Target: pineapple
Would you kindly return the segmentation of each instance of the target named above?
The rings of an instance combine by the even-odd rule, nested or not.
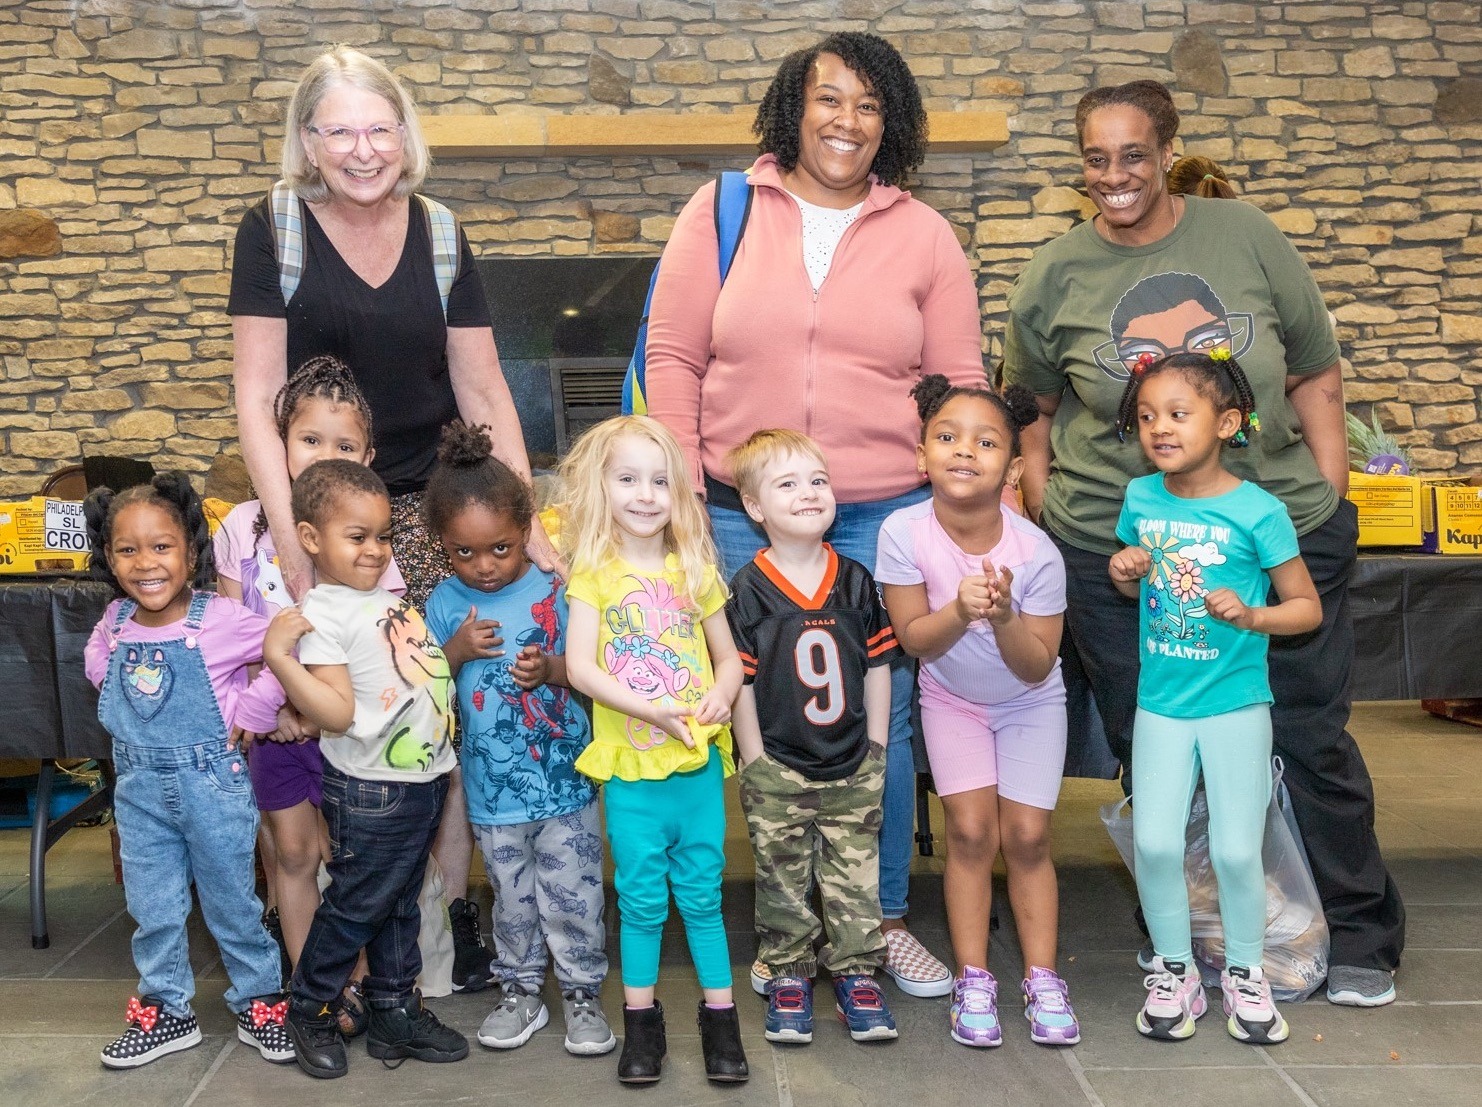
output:
[[[1413,471],[1413,461],[1407,449],[1389,432],[1381,424],[1377,412],[1371,412],[1371,423],[1367,425],[1348,410],[1346,417],[1350,467],[1354,470],[1363,472],[1369,460],[1381,455],[1391,455],[1403,459],[1408,471]]]

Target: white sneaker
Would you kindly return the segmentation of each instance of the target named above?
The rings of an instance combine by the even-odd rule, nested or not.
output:
[[[1160,957],[1154,957],[1154,969],[1145,977],[1144,984],[1148,991],[1148,996],[1136,1019],[1137,1030],[1145,1036],[1170,1041],[1186,1040],[1196,1032],[1195,1020],[1203,1016],[1207,1009],[1207,1002],[1198,970],[1179,962],[1169,962]]]
[[[1289,1035],[1289,1026],[1274,1005],[1269,984],[1265,979],[1260,966],[1248,969],[1236,966],[1221,973],[1221,987],[1224,1013],[1227,1017],[1227,1028],[1230,1035],[1238,1040],[1258,1044],[1275,1044],[1286,1040]]]

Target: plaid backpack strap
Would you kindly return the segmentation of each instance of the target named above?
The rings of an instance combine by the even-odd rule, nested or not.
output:
[[[282,295],[286,307],[296,291],[302,276],[304,260],[302,211],[299,199],[286,181],[278,180],[270,191],[270,204]]]
[[[460,258],[460,237],[457,217],[446,206],[435,200],[419,194],[418,198],[422,203],[427,217],[435,272],[443,313],[446,320],[450,292],[458,273]]]

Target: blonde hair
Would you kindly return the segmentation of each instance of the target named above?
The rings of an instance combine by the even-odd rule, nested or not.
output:
[[[789,429],[773,428],[755,432],[743,443],[729,451],[725,460],[731,469],[733,484],[742,496],[757,500],[764,469],[774,461],[792,454],[798,454],[816,461],[824,470],[828,469],[827,461],[819,445],[810,436]]]
[[[627,435],[652,442],[662,450],[669,476],[672,504],[670,520],[664,531],[665,551],[676,555],[689,602],[693,606],[714,580],[724,586],[717,569],[718,558],[702,505],[689,480],[688,467],[679,444],[662,424],[647,416],[617,416],[596,425],[582,435],[562,463],[560,473],[568,497],[562,513],[560,543],[573,572],[598,570],[622,555],[619,528],[608,499],[604,476],[616,443]]]
[[[331,195],[323,177],[308,156],[304,135],[324,97],[336,86],[349,85],[386,99],[404,130],[401,176],[393,190],[396,197],[408,197],[423,183],[432,158],[417,117],[414,101],[399,80],[381,62],[349,46],[337,44],[311,62],[295,87],[287,111],[281,165],[283,178],[305,202],[322,203]]]
[[[1171,166],[1166,175],[1169,193],[1174,194],[1194,195],[1205,198],[1237,199],[1237,195],[1224,170],[1218,163],[1203,155],[1188,155],[1179,159]]]

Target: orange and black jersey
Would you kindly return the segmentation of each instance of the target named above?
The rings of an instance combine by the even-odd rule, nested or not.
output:
[[[753,684],[765,751],[772,758],[814,780],[838,780],[855,772],[867,751],[864,687],[866,671],[902,655],[872,576],[860,563],[838,555],[827,544],[828,565],[815,596],[804,596],[775,568],[764,551],[735,575],[726,612],[742,661],[745,683]]]

